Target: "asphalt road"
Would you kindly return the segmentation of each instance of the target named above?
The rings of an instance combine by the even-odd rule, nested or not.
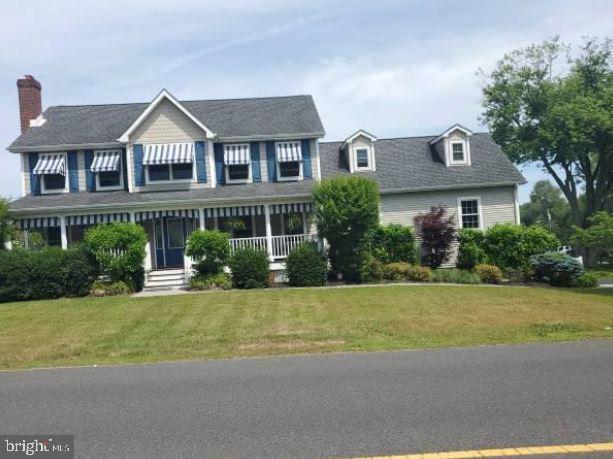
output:
[[[0,433],[75,434],[77,457],[344,457],[532,445],[613,442],[613,341],[538,345],[498,346],[444,350],[321,355],[113,367],[79,368],[0,372]]]

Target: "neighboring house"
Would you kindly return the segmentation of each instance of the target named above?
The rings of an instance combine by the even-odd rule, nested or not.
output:
[[[499,222],[519,223],[517,186],[525,180],[487,134],[475,134],[457,124],[439,136],[391,139],[379,139],[365,131],[358,131],[343,142],[320,142],[325,132],[312,97],[302,96],[220,100],[178,101],[164,89],[151,103],[69,106],[53,106],[42,112],[40,83],[30,76],[18,80],[22,134],[7,149],[21,156],[22,197],[10,203],[10,217],[25,231],[41,231],[49,244],[65,246],[81,239],[87,226],[109,221],[131,221],[141,224],[149,236],[145,269],[155,275],[155,270],[176,269],[178,274],[190,269],[184,254],[185,237],[196,228],[229,230],[233,249],[249,246],[267,250],[273,269],[279,269],[290,250],[304,240],[316,238],[316,231],[308,216],[312,212],[311,193],[315,182],[344,173],[372,177],[381,187],[381,221],[411,225],[415,215],[441,203],[457,216],[459,227],[485,228]]]

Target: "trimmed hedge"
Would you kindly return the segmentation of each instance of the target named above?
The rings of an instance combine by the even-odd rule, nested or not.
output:
[[[449,268],[443,268],[441,269],[437,269],[433,271],[433,282],[449,283],[466,284],[480,284],[481,280],[478,275],[472,272],[466,270],[462,270]]]
[[[222,232],[215,230],[196,230],[187,238],[186,249],[186,254],[196,260],[195,269],[200,276],[204,276],[221,273],[229,258],[231,251],[228,233]]]
[[[584,273],[575,280],[574,286],[582,288],[593,288],[599,286],[599,280],[597,276],[591,273]]]
[[[391,224],[387,225],[381,225],[376,228],[370,236],[370,243],[372,254],[383,263],[400,262],[406,262],[412,264],[417,263],[417,254],[414,231],[410,226],[404,226],[396,224]]]
[[[33,300],[57,298],[63,296],[84,296],[88,294],[97,276],[96,264],[91,256],[83,247],[77,246],[64,251],[57,247],[51,247],[36,251],[28,251],[20,249],[0,252],[0,302]]]
[[[494,265],[484,264],[479,264],[474,267],[474,272],[478,275],[482,282],[492,284],[499,284],[502,280],[503,275],[502,270],[498,267]]]
[[[480,264],[488,263],[488,257],[485,248],[485,235],[482,231],[473,229],[461,229],[458,233],[458,254],[456,264],[457,268],[469,270]]]
[[[254,288],[263,288],[267,286],[267,282],[270,271],[268,258],[265,252],[249,248],[241,249],[235,251],[229,262],[229,266],[232,274],[232,279],[234,287],[247,289]]]
[[[289,285],[296,286],[321,286],[325,284],[328,270],[328,263],[326,257],[320,252],[315,244],[306,242],[294,248],[289,254],[286,260],[286,273]]]
[[[190,278],[190,283],[189,288],[192,290],[229,290],[232,286],[232,280],[230,275],[226,273],[220,273],[206,276],[198,276]]]
[[[525,270],[531,265],[530,257],[534,255],[540,254],[554,250],[560,245],[558,238],[552,233],[542,227],[536,226],[532,226],[528,227],[519,225],[507,224],[498,224],[488,229],[485,233],[485,245],[484,249],[488,256],[490,263],[503,268],[508,268]]]
[[[534,269],[536,279],[542,281],[546,282],[553,286],[572,286],[579,277],[584,273],[584,269],[580,262],[568,255],[561,253],[549,252],[531,257],[530,261]]]

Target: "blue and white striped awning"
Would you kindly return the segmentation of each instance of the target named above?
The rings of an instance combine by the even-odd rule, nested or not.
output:
[[[280,142],[276,143],[276,157],[279,162],[288,162],[301,161],[302,159],[301,149],[300,142]]]
[[[205,217],[209,218],[220,217],[235,217],[239,216],[260,215],[264,215],[264,209],[262,205],[256,205],[252,206],[238,206],[232,207],[210,208],[205,209]]]
[[[270,210],[271,214],[280,214],[303,213],[303,212],[308,213],[312,211],[312,203],[302,203],[280,204],[274,204],[270,206]]]
[[[143,165],[177,164],[192,163],[194,155],[194,142],[189,142],[187,143],[153,144],[144,145],[144,150]]]
[[[92,162],[91,168],[91,172],[97,173],[102,172],[110,172],[119,171],[120,165],[121,150],[99,150],[94,152],[94,158]]]
[[[115,222],[126,222],[130,221],[130,213],[107,213],[105,214],[77,215],[69,216],[66,217],[66,224],[69,226],[81,226],[92,225]]]
[[[32,172],[33,174],[40,175],[45,175],[58,174],[65,175],[66,167],[64,154],[41,154]]]
[[[151,220],[149,219],[164,217],[185,217],[198,218],[200,212],[196,209],[184,209],[180,210],[167,210],[153,211],[137,212],[135,215],[135,220],[138,221]]]
[[[35,228],[57,227],[60,223],[60,219],[57,217],[42,217],[40,218],[28,218],[22,219],[17,221],[18,226],[23,230]]]
[[[225,165],[242,165],[249,164],[250,160],[250,148],[249,144],[228,144],[224,146],[224,161]]]

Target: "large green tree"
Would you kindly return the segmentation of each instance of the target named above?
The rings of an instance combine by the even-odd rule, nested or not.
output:
[[[521,221],[525,226],[539,225],[555,233],[562,242],[567,243],[569,238],[574,231],[571,218],[570,206],[560,190],[557,186],[546,180],[536,182],[530,195],[530,201],[522,204],[520,209]]]
[[[572,220],[577,226],[584,226],[586,217],[606,208],[608,199],[613,191],[613,98],[612,45],[609,39],[600,40],[588,39],[583,44],[577,57],[570,59],[570,48],[555,38],[543,43],[514,51],[504,56],[489,74],[484,73],[483,102],[484,111],[482,119],[489,127],[494,139],[513,162],[519,165],[535,163],[550,174],[570,205]],[[579,196],[585,193],[585,212],[582,211]]]

